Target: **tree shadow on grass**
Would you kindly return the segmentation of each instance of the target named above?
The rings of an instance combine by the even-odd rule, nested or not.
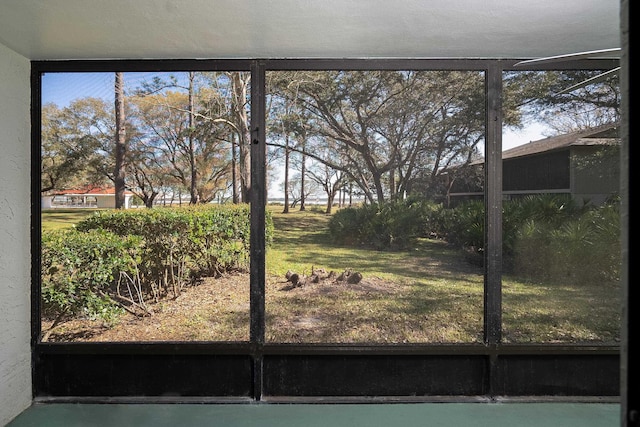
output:
[[[380,251],[364,247],[338,245],[332,242],[328,230],[330,216],[326,215],[296,212],[285,215],[275,215],[273,219],[275,231],[273,247],[282,253],[283,261],[298,264],[304,263],[318,267],[322,266],[329,269],[340,270],[350,268],[356,271],[382,271],[407,278],[414,279],[473,281],[475,277],[484,273],[482,265],[475,260],[471,263],[468,255],[450,246],[445,241],[430,239],[418,239],[412,249],[401,251]]]

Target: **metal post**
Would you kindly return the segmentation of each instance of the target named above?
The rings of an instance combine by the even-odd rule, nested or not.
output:
[[[485,262],[484,301],[484,342],[491,345],[499,343],[501,339],[501,322],[502,236],[502,91],[502,67],[497,63],[493,63],[486,69],[486,121],[485,154],[485,233],[484,258]]]
[[[253,398],[260,401],[262,392],[262,349],[265,339],[265,251],[266,244],[265,233],[266,179],[266,173],[265,90],[265,67],[263,61],[254,61],[251,66],[251,179],[250,200],[251,204],[250,255],[250,342],[255,345],[253,380]]]

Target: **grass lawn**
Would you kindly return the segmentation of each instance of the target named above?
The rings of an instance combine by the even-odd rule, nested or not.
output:
[[[330,217],[318,211],[310,210],[305,212],[295,211],[285,215],[274,212],[275,235],[273,247],[267,250],[267,270],[272,276],[266,292],[267,340],[274,342],[481,342],[482,326],[483,277],[481,268],[466,263],[457,252],[453,251],[442,241],[424,240],[413,251],[397,252],[375,251],[367,249],[332,245],[326,227]],[[291,290],[284,281],[286,270],[308,275],[314,267],[339,273],[349,269],[362,273],[363,279],[358,285],[338,284],[313,284]]]
[[[42,229],[43,231],[69,228],[84,218],[97,212],[97,209],[75,208],[70,209],[53,209],[43,210],[41,215],[42,225]]]
[[[391,252],[333,245],[326,231],[330,216],[312,208],[304,212],[281,213],[282,207],[270,206],[274,217],[275,233],[273,245],[267,249],[266,318],[266,338],[268,342],[299,343],[482,343],[483,309],[483,268],[468,262],[464,255],[438,240],[424,239],[411,251]],[[59,334],[52,334],[52,340],[139,341],[185,340],[246,341],[249,335],[249,274],[242,273],[219,279],[206,280],[203,285],[189,288],[179,298],[156,305],[153,317],[138,319],[125,314],[118,324],[108,328],[98,322],[80,319],[61,326]],[[532,342],[541,343],[600,342],[612,344],[619,340],[620,310],[619,288],[611,285],[577,287],[524,282],[506,275],[503,279],[503,342]],[[362,273],[362,281],[352,284],[328,279],[294,288],[284,275],[289,271],[309,276],[314,269],[341,273],[347,270]],[[95,210],[43,211],[43,230],[68,227]]]

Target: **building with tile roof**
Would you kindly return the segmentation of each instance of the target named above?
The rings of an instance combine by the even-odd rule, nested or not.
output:
[[[54,192],[42,196],[42,209],[61,208],[92,208],[111,209],[115,208],[115,187],[98,187],[89,186],[81,188]],[[133,193],[129,191],[125,191],[125,209],[130,208],[132,204]]]

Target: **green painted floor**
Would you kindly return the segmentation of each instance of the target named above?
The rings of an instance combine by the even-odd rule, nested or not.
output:
[[[360,426],[373,427],[434,427],[439,426],[458,427],[620,427],[620,403],[512,403],[408,403],[374,404],[264,404],[257,403],[241,404],[95,404],[37,403],[15,418],[7,427],[45,426],[49,427],[152,426],[157,427],[170,426],[188,427],[192,426],[269,427],[348,427]]]

